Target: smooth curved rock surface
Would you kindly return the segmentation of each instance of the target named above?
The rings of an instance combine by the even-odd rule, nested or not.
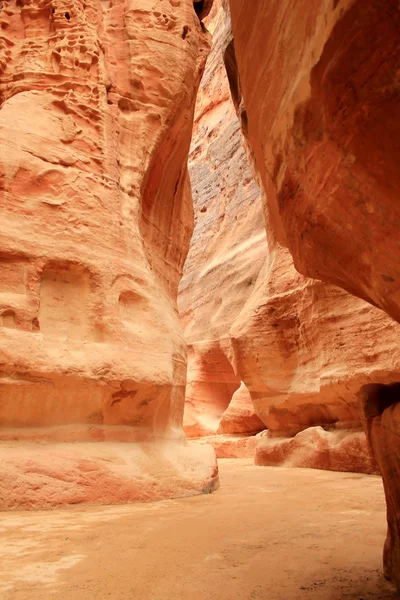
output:
[[[265,427],[264,422],[254,413],[254,406],[248,389],[242,381],[239,389],[235,391],[228,407],[222,416],[218,429],[218,434],[244,434],[252,432],[256,433],[262,431]]]
[[[196,444],[184,445],[169,442],[136,444],[118,443],[59,443],[50,448],[48,444],[8,442],[0,445],[0,454],[2,474],[0,484],[0,510],[47,509],[60,505],[89,504],[117,504],[141,501],[150,501],[213,492],[218,486],[218,468],[214,450],[209,446],[200,446]]]
[[[1,249],[0,264],[0,407],[0,438],[61,441],[99,441],[152,442],[175,439],[178,453],[185,449],[182,422],[186,368],[186,346],[177,315],[176,294],[191,235],[193,221],[187,165],[196,92],[209,48],[209,35],[202,26],[191,0],[128,0],[121,2],[40,0],[22,1],[6,0],[1,7],[0,154]],[[18,444],[1,449],[15,455],[15,462],[20,457]],[[192,473],[193,492],[199,489],[196,469]],[[167,491],[173,493],[173,477]],[[58,453],[53,444],[47,452]],[[38,504],[47,502],[38,495]],[[161,452],[154,450],[154,461]]]
[[[182,320],[190,347],[185,416],[185,429],[190,436],[245,432],[247,426],[243,420],[243,429],[229,430],[229,414],[239,406],[236,394],[241,381],[248,389],[258,417],[273,436],[292,436],[308,427],[338,425],[353,431],[361,428],[357,392],[362,385],[376,381],[386,383],[398,378],[400,371],[399,326],[381,311],[335,286],[308,278],[298,273],[288,250],[278,243],[268,211],[264,211],[266,233],[257,241],[250,233],[263,225],[260,206],[263,200],[259,193],[238,195],[240,190],[257,190],[257,183],[248,163],[256,165],[248,144],[251,139],[247,125],[247,108],[242,92],[236,56],[236,41],[232,40],[226,3],[216,3],[210,16],[214,39],[212,51],[199,92],[190,162],[190,169],[194,194],[196,225],[180,289],[179,302]],[[241,150],[238,116],[248,152]],[[229,101],[224,67],[227,73],[235,113]],[[236,182],[237,195],[229,196],[231,182]],[[233,394],[236,408],[229,406]],[[245,188],[243,181],[254,182]]]
[[[248,388],[257,413],[271,433],[277,436],[291,436],[309,427],[338,424],[345,429],[361,428],[359,404],[356,394],[362,385],[374,382],[388,383],[398,379],[400,371],[400,351],[398,345],[400,326],[378,309],[334,286],[305,278],[295,270],[289,252],[277,244],[271,246],[269,257],[250,299],[230,329],[234,368]]]
[[[400,14],[397,1],[362,0],[285,0],[281,2],[254,2],[250,5],[246,0],[230,0],[237,67],[248,120],[247,134],[264,187],[266,217],[280,244],[289,248],[297,269],[305,275],[335,284],[381,308],[400,322],[399,259],[399,164],[400,110],[398,72],[400,32]],[[399,474],[398,422],[392,419],[395,407],[387,411],[385,428],[377,419],[371,439],[384,478],[388,505],[390,543],[385,546],[385,570],[399,586],[400,548],[399,499],[393,473]]]
[[[398,220],[400,215],[397,196],[400,179],[399,169],[400,105],[398,98],[398,48],[400,40],[400,16],[397,0],[333,0],[285,0],[281,2],[253,2],[250,8],[247,0],[230,0],[235,48],[241,86],[248,118],[248,135],[267,196],[267,203],[279,241],[290,248],[297,269],[305,275],[336,284],[382,308],[398,321],[400,316]]]

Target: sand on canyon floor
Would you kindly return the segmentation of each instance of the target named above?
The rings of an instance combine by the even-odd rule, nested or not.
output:
[[[105,507],[74,507],[49,511],[0,513],[0,599],[5,600],[104,600],[315,600],[370,600],[399,598],[381,574],[381,558],[386,528],[384,499],[381,478],[374,476],[303,469],[255,467],[251,459],[220,459],[221,488],[213,494],[146,504]]]

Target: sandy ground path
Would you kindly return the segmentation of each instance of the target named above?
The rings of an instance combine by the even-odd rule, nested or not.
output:
[[[385,507],[380,477],[299,469],[255,467],[249,459],[220,460],[221,488],[214,494],[149,504],[99,508],[77,507],[47,512],[0,513],[0,600],[123,600],[386,600],[398,598],[381,576],[381,556],[385,533]]]

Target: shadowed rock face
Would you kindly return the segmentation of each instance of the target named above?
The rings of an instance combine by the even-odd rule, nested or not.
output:
[[[384,550],[384,572],[386,577],[394,582],[400,589],[400,484],[399,480],[400,466],[400,382],[387,385],[373,384],[362,387],[360,393],[364,411],[366,428],[369,441],[374,453],[375,458],[382,472],[387,508],[388,530]]]
[[[186,162],[189,148],[196,92],[209,48],[209,35],[202,26],[191,0],[128,0],[115,2],[70,0],[7,0],[1,3],[0,164],[0,201],[2,205],[0,275],[1,338],[0,343],[0,453],[7,455],[9,470],[23,471],[20,440],[159,442],[184,445],[182,422],[186,368],[186,346],[177,316],[176,294],[193,226],[191,198]],[[66,445],[66,460],[52,470],[45,462],[52,450],[36,454],[37,469],[58,481],[50,503],[64,502],[62,489],[63,471],[77,477],[80,452],[70,455]],[[183,479],[169,480],[158,496],[201,490],[209,481],[216,464],[208,457],[197,473],[187,479],[183,460]],[[129,493],[114,494],[113,501],[133,500],[142,463],[144,473],[162,470],[162,449],[154,450],[154,462],[139,459],[136,474],[131,469],[119,475],[120,481],[128,480]],[[30,505],[46,505],[46,485],[31,497]],[[118,460],[118,447],[110,447],[110,460]],[[91,451],[92,463],[104,460]],[[9,500],[5,493],[0,505],[7,508]],[[91,495],[102,501],[101,488]]]
[[[280,244],[288,248],[297,270],[307,276],[335,284],[383,309],[396,320],[400,321],[399,262],[399,205],[397,200],[399,183],[399,135],[400,131],[399,70],[400,13],[397,1],[324,0],[271,2],[230,0],[236,60],[248,123],[248,139],[264,186],[266,217]],[[396,401],[379,416],[370,417],[370,441],[383,476],[388,504],[389,535],[385,550],[385,573],[399,585],[400,562],[399,503],[397,480],[400,476],[398,439],[400,431]]]
[[[200,20],[201,20],[208,16],[209,13],[213,5],[213,0],[193,0],[193,3],[194,9]]]

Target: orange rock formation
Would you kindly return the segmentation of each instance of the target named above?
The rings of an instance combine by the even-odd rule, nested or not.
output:
[[[400,106],[398,100],[398,49],[400,38],[400,16],[397,0],[368,0],[367,4],[360,0],[286,0],[282,2],[253,2],[250,9],[247,0],[231,0],[233,33],[241,86],[248,118],[248,136],[267,195],[268,207],[277,238],[290,249],[297,269],[306,275],[337,284],[383,308],[400,321],[400,291],[397,284],[400,274],[396,245],[400,207],[396,201],[400,175],[398,167],[400,127]]]
[[[379,474],[379,469],[370,452],[367,439],[364,432],[360,431],[350,432],[346,430],[327,431],[320,426],[308,428],[290,438],[279,438],[269,437],[269,432],[263,432],[258,438],[256,447],[255,462],[258,465],[312,468],[327,470],[356,472],[370,474]]]
[[[0,271],[0,508],[41,507],[80,502],[123,502],[210,491],[217,483],[216,455],[209,445],[186,446],[182,425],[187,349],[177,316],[176,295],[194,223],[187,164],[196,92],[209,48],[209,36],[200,21],[210,12],[213,0],[2,0],[0,11],[0,200],[2,205]],[[190,167],[195,193],[196,228],[181,290],[182,319],[189,348],[186,430],[192,435],[254,432],[267,425],[269,432],[258,436],[257,462],[352,469],[374,471],[360,427],[356,395],[362,386],[366,430],[385,483],[389,526],[385,552],[385,574],[400,586],[399,448],[400,428],[398,387],[384,385],[399,379],[398,325],[364,299],[400,321],[398,238],[399,137],[400,131],[398,64],[400,14],[396,0],[301,0],[263,1],[231,0],[233,41],[221,8],[221,2],[211,15],[216,42],[198,104]],[[249,155],[263,187],[264,218],[262,222],[258,190],[241,144],[240,127],[245,134]],[[230,102],[227,81],[222,79],[223,53],[235,110]],[[241,442],[246,452],[254,450],[255,438]]]
[[[281,2],[230,0],[235,53],[248,124],[247,133],[266,195],[266,218],[280,243],[289,248],[297,269],[305,275],[338,285],[382,308],[399,322],[400,318],[399,263],[398,256],[399,206],[397,200],[400,173],[398,168],[400,127],[398,67],[399,60],[400,14],[397,1],[361,0],[285,0]],[[400,532],[398,480],[400,473],[398,440],[400,431],[395,392],[390,405],[369,416],[371,444],[383,475],[388,504],[389,531],[385,554],[386,575],[400,586]],[[394,372],[390,380],[399,379]]]
[[[375,384],[364,386],[360,391],[359,395],[363,405],[365,417],[365,423],[369,441],[382,474],[387,507],[388,530],[384,548],[384,572],[386,577],[394,582],[400,588],[400,488],[399,480],[400,466],[400,404],[399,400],[400,384],[397,382],[390,385]]]
[[[2,334],[0,342],[0,508],[46,506],[67,502],[122,502],[139,498],[163,497],[210,490],[216,481],[216,464],[210,448],[187,449],[181,425],[186,377],[186,346],[177,316],[176,293],[192,230],[191,196],[186,162],[190,143],[195,97],[209,47],[209,36],[199,20],[210,9],[209,3],[186,0],[129,0],[122,2],[91,0],[4,0],[1,5],[1,73],[0,88],[1,218],[0,297]],[[103,441],[113,444],[86,444]]]

